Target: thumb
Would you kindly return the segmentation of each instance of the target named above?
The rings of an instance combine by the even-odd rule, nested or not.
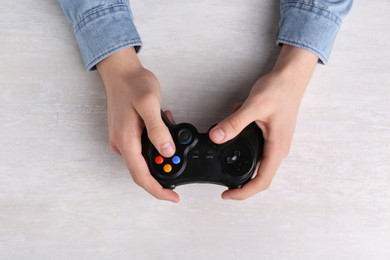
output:
[[[161,115],[161,111],[158,106],[156,109],[145,111],[138,111],[143,120],[145,124],[147,131],[149,140],[151,141],[154,146],[162,156],[166,157],[170,157],[174,155],[175,151],[175,146],[172,138],[168,128],[163,121]]]
[[[237,111],[218,124],[210,130],[209,137],[213,142],[218,144],[226,142],[234,138],[247,126],[255,120],[251,118],[250,112],[246,108],[240,107]]]

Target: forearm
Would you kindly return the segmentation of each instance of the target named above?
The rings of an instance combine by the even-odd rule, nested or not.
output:
[[[108,105],[109,111],[111,106],[112,105],[116,105],[116,100],[121,99],[125,96],[128,98],[128,102],[134,101],[138,99],[142,99],[145,95],[151,91],[151,88],[158,91],[154,91],[155,95],[159,102],[161,98],[160,96],[158,80],[153,73],[143,67],[133,47],[128,47],[113,54],[97,64],[97,69],[106,89]]]
[[[308,84],[317,65],[318,57],[312,53],[304,49],[291,46],[287,45],[283,45],[280,52],[276,62],[270,74],[288,82],[288,83],[295,92],[296,94],[303,95],[304,92]]]
[[[101,61],[96,65],[99,73],[105,85],[106,89],[114,87],[110,83],[112,79],[116,79],[129,77],[133,74],[138,73],[143,67],[138,57],[134,48],[130,47],[121,50],[115,53]]]

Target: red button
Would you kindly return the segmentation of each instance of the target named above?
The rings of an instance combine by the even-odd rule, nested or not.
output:
[[[156,156],[155,159],[155,163],[158,164],[158,165],[163,163],[164,159],[162,156]]]

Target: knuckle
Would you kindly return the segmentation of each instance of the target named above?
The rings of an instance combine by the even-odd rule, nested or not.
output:
[[[109,146],[112,151],[117,153],[118,151],[118,149],[115,143],[111,140],[110,139]]]
[[[239,118],[237,117],[231,117],[227,119],[227,122],[229,126],[235,133],[239,133],[241,130],[241,122]]]
[[[139,175],[138,174],[134,174],[130,173],[130,175],[133,180],[133,182],[139,186],[143,186],[141,184],[141,179]]]
[[[283,138],[269,138],[271,139],[267,140],[269,146],[273,152],[274,155],[282,159],[286,158],[289,155],[291,147],[291,141],[284,140]]]
[[[152,126],[147,129],[149,139],[153,142],[156,142],[162,139],[165,135],[165,126],[161,121],[161,124],[157,124]]]
[[[111,134],[110,140],[110,144],[115,144],[113,145],[121,143],[125,140],[125,131],[119,130],[115,131]]]
[[[133,182],[139,186],[141,186],[140,178],[135,175],[131,175]]]
[[[158,94],[154,92],[147,92],[142,95],[138,96],[134,101],[134,107],[137,107],[135,108],[142,110],[147,108],[150,107],[150,104],[160,102],[160,98]]]

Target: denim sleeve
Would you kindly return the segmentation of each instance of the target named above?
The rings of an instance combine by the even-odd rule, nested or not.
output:
[[[328,60],[332,47],[340,26],[343,19],[351,9],[353,0],[281,0],[280,7],[281,16],[277,41],[277,45],[286,44],[305,49],[315,54],[321,63],[326,64]]]
[[[129,0],[58,0],[60,3],[68,20],[72,26],[75,34],[86,69],[91,70],[96,70],[96,64],[105,58],[119,50],[130,46],[134,46],[137,53],[142,45],[142,43],[133,21]]]

